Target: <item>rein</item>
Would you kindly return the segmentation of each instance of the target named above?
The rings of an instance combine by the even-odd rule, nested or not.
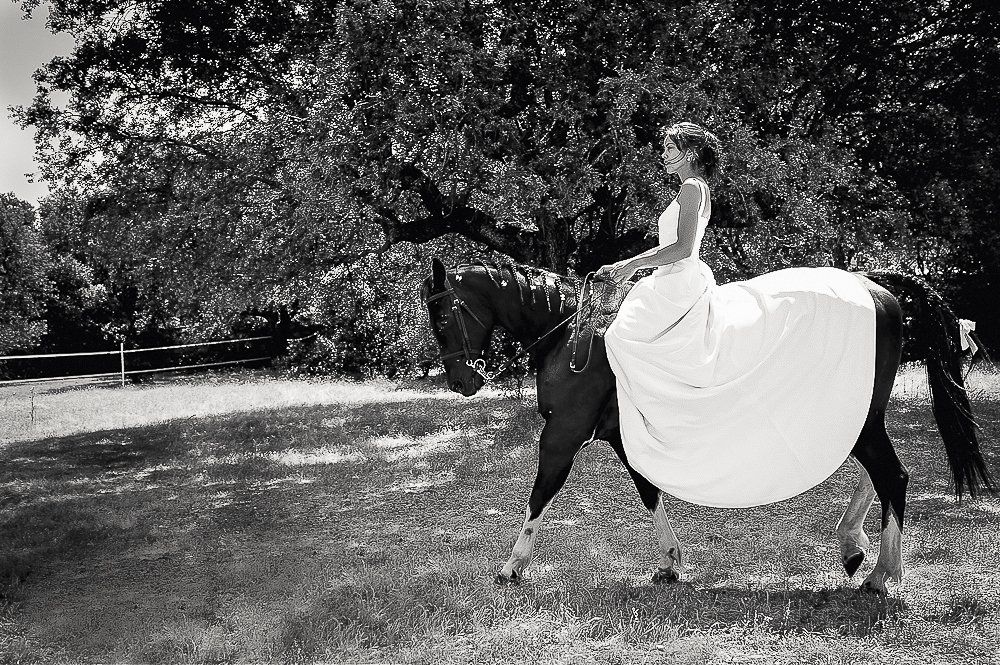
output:
[[[579,316],[584,307],[593,308],[594,302],[593,288],[589,293],[585,303],[580,303],[576,311],[560,321],[530,344],[504,362],[493,372],[488,373],[482,350],[472,348],[463,312],[467,312],[483,329],[488,328],[458,294],[446,276],[445,281],[445,290],[427,297],[425,302],[429,304],[450,295],[452,299],[451,309],[458,323],[462,338],[462,350],[439,355],[437,359],[443,362],[454,358],[465,357],[465,363],[488,382],[494,380],[539,343],[574,318]],[[594,272],[586,274],[583,284],[586,285],[588,280],[592,280]],[[574,371],[579,372],[584,370],[573,367]]]

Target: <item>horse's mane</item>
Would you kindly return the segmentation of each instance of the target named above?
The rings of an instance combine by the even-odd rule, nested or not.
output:
[[[544,305],[549,311],[567,312],[575,309],[580,279],[507,260],[499,264],[495,261],[488,261],[476,257],[458,261],[451,270],[457,274],[470,270],[481,269],[498,288],[503,290],[516,288],[521,304],[533,307]]]

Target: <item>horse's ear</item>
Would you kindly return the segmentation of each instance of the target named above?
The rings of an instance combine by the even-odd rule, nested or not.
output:
[[[446,270],[442,262],[435,256],[432,259],[432,291],[440,291],[445,288]]]

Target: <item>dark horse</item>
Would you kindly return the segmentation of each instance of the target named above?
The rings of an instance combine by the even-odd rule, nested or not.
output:
[[[666,515],[659,489],[634,470],[629,463],[620,436],[615,382],[600,335],[595,336],[589,365],[580,374],[570,371],[570,332],[567,325],[545,336],[574,311],[577,280],[534,269],[488,266],[479,262],[448,271],[436,257],[422,291],[451,390],[470,397],[485,384],[480,361],[496,325],[505,329],[530,350],[537,372],[537,407],[545,422],[539,441],[538,470],[525,511],[525,520],[509,560],[498,574],[498,582],[518,581],[530,562],[543,515],[568,476],[576,453],[595,438],[609,443],[629,473],[652,519],[661,551],[660,565],[653,577],[653,583],[678,581],[682,568],[681,547]],[[913,305],[911,337],[927,362],[934,414],[944,443],[958,497],[966,490],[973,496],[982,489],[994,491],[993,481],[980,452],[961,371],[958,320],[940,296],[920,280],[891,272],[857,274],[873,297],[876,313],[876,348],[874,390],[867,418],[851,454],[859,465],[860,481],[836,529],[844,567],[850,577],[857,571],[870,544],[862,525],[876,494],[882,507],[880,548],[875,566],[861,588],[884,594],[888,579],[902,579],[901,537],[908,474],[898,458],[886,431],[885,414],[901,357],[903,316],[899,302],[885,287],[893,289]]]

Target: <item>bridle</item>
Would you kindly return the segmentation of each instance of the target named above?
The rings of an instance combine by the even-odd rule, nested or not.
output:
[[[490,375],[486,372],[486,366],[482,350],[472,348],[471,342],[463,311],[468,313],[485,331],[489,329],[469,306],[458,295],[455,289],[446,276],[444,282],[445,290],[427,297],[425,301],[428,304],[444,298],[450,296],[452,301],[450,308],[458,324],[461,335],[462,349],[458,351],[439,355],[437,359],[443,362],[455,358],[464,357],[465,364],[488,380],[494,377],[497,373]]]
[[[594,304],[592,290],[586,303],[580,303],[574,313],[569,315],[515,355],[504,362],[493,372],[487,372],[485,360],[481,349],[473,349],[464,316],[463,309],[485,330],[489,329],[459,296],[447,276],[445,275],[443,291],[430,295],[425,300],[426,305],[449,296],[453,299],[450,308],[458,323],[462,339],[462,350],[439,355],[437,359],[442,362],[464,356],[465,363],[488,382],[493,380],[532,348],[574,318],[579,316],[584,307],[592,308]],[[593,273],[587,273],[584,283],[593,277]],[[571,368],[574,372],[579,373],[586,369],[586,364],[583,369]]]

